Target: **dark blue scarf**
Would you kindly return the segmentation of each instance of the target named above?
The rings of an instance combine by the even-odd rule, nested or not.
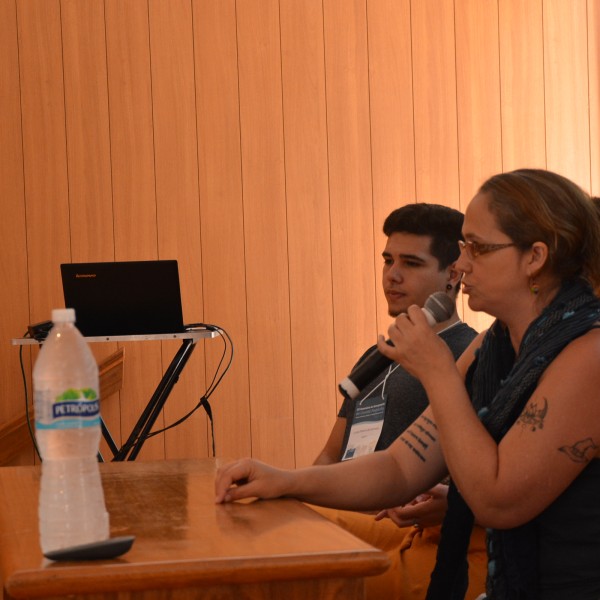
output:
[[[587,332],[600,317],[600,303],[587,283],[579,280],[564,284],[558,294],[526,331],[516,359],[507,329],[498,320],[493,324],[485,337],[475,360],[467,373],[466,386],[478,416],[496,442],[500,441],[519,416],[536,387],[539,379],[546,368],[568,343]],[[487,588],[488,600],[536,600],[538,596],[538,551],[534,523],[530,523],[511,530],[488,530],[488,575]],[[448,509],[442,528],[442,534],[436,561],[426,600],[463,600],[468,584],[466,557],[473,523],[473,514],[452,482],[448,494]]]

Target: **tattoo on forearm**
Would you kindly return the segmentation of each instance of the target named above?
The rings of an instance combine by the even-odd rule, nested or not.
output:
[[[574,462],[581,463],[589,462],[594,456],[598,447],[591,438],[588,437],[575,443],[571,446],[565,446],[559,447],[559,451],[563,452],[567,456]]]
[[[411,450],[422,462],[423,462],[427,461],[421,452],[405,437],[404,433],[400,438],[402,442],[406,444]]]
[[[420,431],[422,435],[427,437],[430,441],[435,442],[437,439],[432,433],[418,423],[416,423],[412,426],[414,427]]]
[[[424,416],[419,417],[425,424],[415,423],[400,436],[401,441],[422,461],[426,463],[426,459],[422,452],[428,449],[430,444],[437,441],[436,433],[437,431],[437,426],[432,420]]]
[[[413,431],[409,429],[404,433],[407,435],[413,438],[422,448],[426,450],[428,447],[428,443],[427,443],[418,435]]]
[[[432,427],[436,430],[437,430],[437,427],[434,421],[423,415],[421,415],[420,419],[422,420],[428,425]]]
[[[535,431],[538,429],[543,429],[544,424],[544,420],[547,414],[548,408],[548,403],[547,398],[543,397],[543,406],[541,406],[535,401],[531,401],[525,408],[523,412],[518,418],[517,422],[524,427],[531,428],[531,431]]]

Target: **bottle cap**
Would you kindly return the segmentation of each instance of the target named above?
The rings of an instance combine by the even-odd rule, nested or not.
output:
[[[75,310],[72,308],[65,308],[63,309],[52,309],[52,319],[53,323],[75,323]]]

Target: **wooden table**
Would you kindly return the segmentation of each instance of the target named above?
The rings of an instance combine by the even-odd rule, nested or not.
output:
[[[106,500],[111,522],[111,536],[136,535],[136,541],[129,552],[117,559],[85,562],[53,562],[44,558],[39,547],[37,508],[40,467],[0,467],[0,572],[5,598],[84,598],[88,600],[161,600],[197,598],[262,600],[278,598],[289,600],[363,598],[363,577],[383,572],[389,564],[387,556],[346,532],[296,500],[255,501],[222,505],[214,505],[214,470],[219,461],[204,460],[104,463],[101,467]]]

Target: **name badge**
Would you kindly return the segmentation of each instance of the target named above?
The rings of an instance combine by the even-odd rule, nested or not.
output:
[[[357,403],[346,448],[341,460],[343,461],[374,452],[382,430],[384,419],[386,402],[387,400],[385,393],[379,396],[371,396]]]

